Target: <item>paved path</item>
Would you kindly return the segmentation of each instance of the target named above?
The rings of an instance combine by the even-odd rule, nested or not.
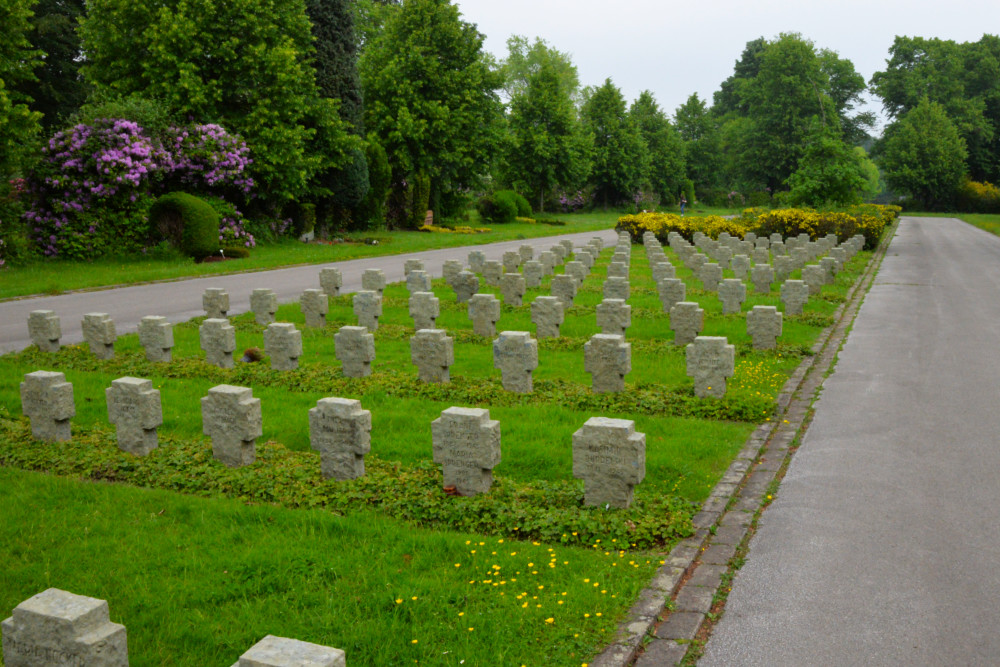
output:
[[[772,505],[763,513],[744,567],[738,572],[723,616],[699,665],[983,665],[1000,663],[1000,634],[995,629],[1000,587],[1000,307],[1000,239],[957,220],[904,218],[843,348],[834,374],[825,381],[813,421]]]
[[[378,268],[384,271],[389,283],[403,280],[403,265],[406,259],[418,258],[424,260],[426,268],[434,277],[441,276],[444,261],[452,258],[465,262],[471,249],[483,250],[488,259],[500,259],[504,251],[515,250],[522,244],[534,246],[536,254],[563,239],[570,239],[579,247],[595,236],[602,237],[606,246],[615,242],[617,235],[612,229],[597,231],[403,254],[247,273],[216,276],[11,301],[0,302],[0,353],[23,349],[31,344],[27,328],[27,319],[31,311],[44,309],[53,311],[61,317],[62,344],[77,343],[83,341],[81,324],[84,313],[107,312],[114,321],[119,334],[134,332],[143,316],[162,315],[175,324],[203,314],[200,297],[207,287],[222,287],[230,294],[230,315],[249,311],[249,296],[254,288],[271,288],[280,302],[297,301],[306,288],[319,288],[318,272],[325,266],[335,266],[343,270],[343,293],[361,289],[361,275],[366,268]]]

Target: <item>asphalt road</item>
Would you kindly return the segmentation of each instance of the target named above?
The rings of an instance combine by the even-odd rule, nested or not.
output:
[[[708,643],[701,665],[992,665],[1000,662],[1000,633],[996,632],[996,611],[1000,597],[1000,403],[997,399],[1000,355],[1000,239],[957,220],[904,218],[816,406],[815,417],[771,507],[763,513],[745,564],[738,572],[723,616]]]
[[[383,269],[388,283],[402,281],[404,260],[421,258],[432,277],[441,277],[444,260],[456,259],[466,264],[470,250],[483,250],[488,259],[500,259],[504,251],[515,250],[522,244],[534,246],[536,255],[564,238],[573,241],[575,246],[582,246],[592,237],[601,236],[606,246],[614,243],[617,237],[613,230],[598,231],[411,253],[273,270],[199,278],[0,302],[0,353],[24,349],[31,344],[27,326],[28,315],[35,310],[51,310],[61,317],[62,344],[73,344],[83,341],[81,322],[86,313],[105,312],[114,320],[118,334],[134,332],[143,317],[151,315],[165,316],[170,322],[178,323],[203,314],[200,297],[207,287],[225,288],[230,296],[230,316],[249,311],[249,297],[254,288],[271,288],[281,303],[297,301],[305,289],[320,287],[318,278],[321,267],[334,266],[340,268],[343,274],[342,294],[361,289],[361,275],[366,268]]]

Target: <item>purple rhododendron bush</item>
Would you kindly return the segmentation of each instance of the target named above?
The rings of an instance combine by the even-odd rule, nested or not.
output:
[[[221,245],[253,247],[255,239],[245,228],[237,203],[248,198],[254,185],[246,170],[252,162],[246,142],[217,125],[211,124],[169,128],[163,137],[150,136],[137,122],[121,119],[100,119],[91,124],[81,124],[55,134],[43,149],[43,157],[27,179],[29,203],[26,215],[32,239],[45,255],[81,259],[139,251],[162,240],[156,230],[151,228],[147,213],[155,198],[168,191],[180,190],[208,198],[221,214],[220,237]]]

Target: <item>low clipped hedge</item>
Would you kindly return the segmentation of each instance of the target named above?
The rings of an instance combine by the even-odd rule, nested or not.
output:
[[[220,216],[209,204],[195,196],[181,192],[174,192],[163,195],[154,202],[149,213],[151,225],[183,253],[198,260],[208,256],[217,254],[220,248],[219,237]]]

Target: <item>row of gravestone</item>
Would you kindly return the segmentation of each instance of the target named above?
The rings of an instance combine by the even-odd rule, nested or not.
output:
[[[127,667],[129,663],[126,627],[110,621],[109,606],[105,600],[78,595],[55,588],[50,588],[18,604],[12,611],[12,615],[1,623],[3,664],[8,667]],[[244,653],[232,667],[346,667],[345,651],[298,640],[268,635]]]
[[[591,417],[573,436],[573,476],[585,480],[585,504],[626,507],[631,503],[633,487],[645,477],[644,436],[636,436],[633,421]],[[454,407],[444,410],[439,419],[432,422],[433,460],[443,466],[443,485],[461,495],[473,495],[490,491],[493,469],[500,461],[500,423],[490,419],[488,409]],[[320,452],[322,477],[342,481],[365,475],[364,458],[371,448],[371,415],[357,399],[321,398],[309,412],[310,447]],[[256,460],[256,441],[262,434],[261,403],[250,388],[225,385],[213,386],[201,400],[203,431],[211,440],[214,458],[230,468],[251,465]],[[108,419],[115,426],[119,450],[143,457],[158,447],[157,429],[163,422],[160,394],[147,379],[127,377],[115,379],[106,391]],[[26,375],[21,385],[22,411],[29,417],[33,438],[49,442],[71,440],[71,420],[75,413],[72,385],[59,372],[37,371]],[[732,345],[726,347],[723,360],[713,359],[713,346],[726,340],[705,338],[688,349],[688,366],[697,366],[696,383],[722,381],[719,369],[731,376],[734,356]],[[617,460],[617,464],[597,465],[592,456],[595,447]]]

